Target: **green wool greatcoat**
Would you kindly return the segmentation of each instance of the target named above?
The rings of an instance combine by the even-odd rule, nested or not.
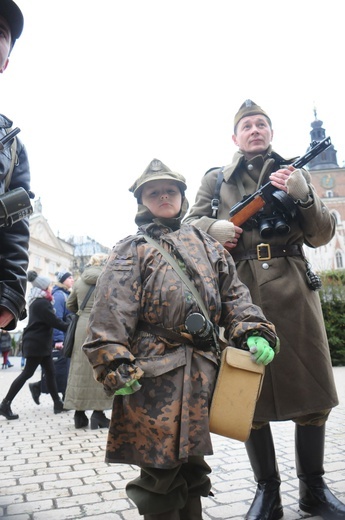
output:
[[[281,343],[280,352],[266,369],[262,391],[256,408],[255,421],[287,420],[334,407],[338,402],[324,322],[318,293],[308,288],[306,281],[306,266],[302,256],[288,256],[271,259],[265,263],[256,259],[239,261],[236,265],[239,277],[249,288],[254,303],[261,307],[265,316],[274,324]],[[287,235],[274,234],[271,238],[262,239],[258,228],[243,232],[237,246],[234,251],[246,251],[254,248],[262,242],[274,245],[296,244],[302,246],[306,244],[312,247],[318,247],[328,243],[333,237],[335,230],[335,220],[318,196],[310,182],[309,173],[303,170],[310,187],[311,198],[308,207],[297,206],[297,218],[290,223],[291,229]],[[235,152],[232,164],[224,168],[224,181],[221,186],[218,219],[228,220],[230,209],[246,195],[252,194],[263,184],[269,181],[269,174],[279,168],[279,164],[293,162],[282,158],[270,149],[267,157],[258,156],[247,162],[241,152]],[[211,225],[216,221],[212,218],[211,201],[214,195],[218,169],[212,169],[204,175],[196,198],[196,202],[184,221],[212,234]]]

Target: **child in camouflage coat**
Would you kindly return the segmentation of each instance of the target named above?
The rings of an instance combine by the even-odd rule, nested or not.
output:
[[[218,362],[216,349],[191,344],[184,322],[193,313],[202,313],[197,302],[175,271],[154,245],[147,243],[144,234],[154,238],[172,255],[195,285],[208,311],[214,328],[223,327],[226,340],[233,346],[252,350],[253,362],[268,364],[272,360],[279,343],[274,326],[266,320],[260,309],[252,303],[248,289],[238,279],[234,262],[223,246],[205,233],[190,225],[180,225],[189,205],[184,195],[186,184],[183,176],[171,170],[155,158],[130,189],[138,201],[137,223],[139,227],[137,234],[124,239],[115,246],[105,269],[98,281],[94,304],[89,323],[89,335],[82,347],[94,370],[95,377],[104,387],[108,395],[115,395],[106,451],[106,462],[138,465],[141,469],[139,477],[127,484],[126,491],[146,520],[198,520],[202,518],[201,497],[210,495],[211,484],[208,475],[211,471],[203,456],[213,454],[209,426],[209,409],[217,373]]]

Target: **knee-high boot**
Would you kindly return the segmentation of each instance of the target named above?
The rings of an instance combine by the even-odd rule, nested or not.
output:
[[[189,496],[185,505],[184,508],[179,511],[179,520],[202,520],[202,511],[201,496]]]
[[[179,514],[177,510],[173,510],[175,511],[164,512],[166,513],[150,514],[145,514],[144,516],[144,520],[180,520]]]
[[[323,477],[324,473],[323,461],[324,457],[325,431],[325,425],[321,426],[304,426],[296,425],[295,434],[296,466],[299,483],[300,496],[299,503],[300,509],[313,515],[318,515],[327,520],[345,519],[345,505],[338,500],[332,493],[324,481]]]
[[[255,479],[258,483],[255,497],[249,510],[246,516],[246,520],[277,520],[283,517],[283,512],[280,491],[280,485],[281,481],[276,460],[275,451],[270,425],[268,424],[257,430],[252,430],[249,438],[245,445],[254,474]]]

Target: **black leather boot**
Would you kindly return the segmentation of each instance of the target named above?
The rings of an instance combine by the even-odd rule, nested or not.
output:
[[[85,411],[75,411],[74,418],[74,422],[76,430],[77,429],[84,428],[88,426],[89,420],[86,414],[85,415]]]
[[[186,504],[184,508],[179,511],[179,520],[202,520],[202,511],[201,496],[189,496]]]
[[[41,389],[41,383],[39,380],[38,382],[29,384],[29,388],[33,399],[36,404],[38,405],[40,404],[39,397],[40,399]]]
[[[257,431],[252,429],[249,438],[245,445],[254,474],[255,479],[258,484],[256,494],[249,510],[246,516],[246,520],[277,520],[283,517],[283,512],[280,491],[280,485],[281,481],[276,460],[275,451],[270,426],[269,423]]]
[[[91,416],[90,425],[91,429],[105,428],[109,428],[110,421],[105,415],[103,411],[94,411]]]
[[[13,414],[13,413],[10,406],[11,402],[5,399],[4,399],[0,405],[0,415],[1,415],[5,416],[7,420],[14,420],[19,418],[19,415],[17,414]]]
[[[66,411],[68,411],[63,408],[63,402],[59,399],[55,401],[54,402],[54,406],[53,411],[54,409],[54,414],[58,414]]]
[[[299,505],[300,509],[314,516],[320,516],[325,520],[345,519],[345,505],[336,498],[329,489],[323,479],[324,471],[323,465],[324,455],[325,433],[325,425],[320,427],[316,426],[304,426],[296,425],[295,434],[296,465],[300,494]]]

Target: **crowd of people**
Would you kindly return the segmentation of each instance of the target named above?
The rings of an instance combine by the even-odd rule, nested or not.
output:
[[[245,446],[256,484],[254,498],[245,518],[249,520],[277,520],[283,517],[280,472],[270,422],[292,420],[295,424],[296,473],[299,480],[299,507],[304,512],[330,520],[345,518],[345,505],[331,492],[324,479],[324,455],[327,418],[338,402],[326,332],[318,293],[309,276],[303,246],[319,247],[331,241],[337,222],[317,194],[307,170],[293,167],[294,158],[284,158],[272,147],[273,129],[271,117],[258,105],[248,98],[234,116],[232,140],[238,149],[229,165],[210,168],[203,177],[193,207],[188,211],[186,178],[154,158],[129,189],[137,200],[137,234],[118,241],[110,255],[95,254],[76,281],[70,271],[59,271],[54,287],[50,278],[28,268],[29,222],[25,216],[10,226],[0,227],[0,342],[4,368],[9,367],[10,333],[28,313],[28,323],[22,335],[23,370],[13,381],[0,404],[0,415],[11,421],[20,417],[11,410],[12,401],[41,365],[42,379],[29,385],[34,402],[39,405],[41,392],[51,394],[54,414],[73,409],[75,428],[108,428],[105,462],[138,465],[139,476],[128,483],[125,490],[145,520],[202,520],[202,498],[211,495],[210,467],[204,457],[213,453],[209,424],[209,411],[217,376],[223,342],[250,353],[252,362],[267,366],[250,434]],[[26,149],[17,137],[0,152],[0,193],[20,187],[30,193],[30,172]],[[5,72],[13,46],[23,31],[24,18],[14,0],[0,0],[0,73]],[[277,194],[239,225],[229,220],[229,211],[240,201],[256,192],[264,183],[270,183]],[[71,360],[61,355],[71,312],[79,315]],[[12,121],[0,114],[0,138],[12,128]],[[205,327],[190,331],[189,322],[197,317]],[[32,285],[27,302],[25,298],[27,281]],[[111,409],[111,419],[104,413]]]
[[[39,365],[45,370],[48,391],[53,401],[54,405],[53,409],[55,414],[63,412],[63,402],[59,396],[56,381],[54,363],[52,353],[53,327],[60,329],[59,330],[66,331],[68,327],[68,323],[59,318],[54,311],[51,287],[52,284],[50,278],[38,275],[36,271],[28,271],[28,280],[33,284],[28,299],[29,316],[28,323],[23,332],[22,343],[23,354],[26,360],[24,369],[12,383],[5,397],[0,405],[0,414],[4,415],[8,420],[14,420],[19,418],[18,414],[14,414],[11,408],[11,404],[13,400],[22,388],[27,380],[31,378],[34,374]]]

